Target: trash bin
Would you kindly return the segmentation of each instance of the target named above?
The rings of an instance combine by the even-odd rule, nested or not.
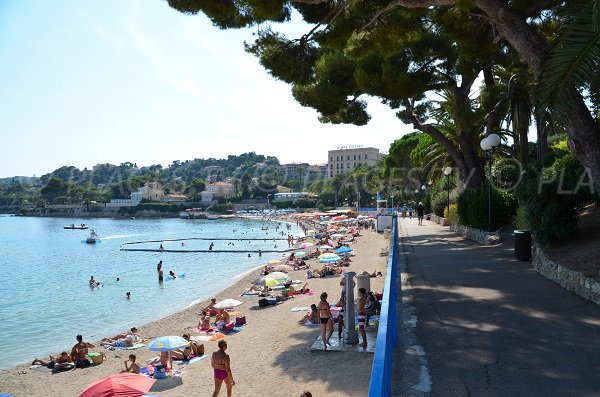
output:
[[[515,230],[514,233],[515,256],[517,260],[524,261],[529,261],[531,257],[531,232],[527,230]]]
[[[388,228],[387,227],[384,231],[384,237],[385,239],[389,239],[390,229]]]

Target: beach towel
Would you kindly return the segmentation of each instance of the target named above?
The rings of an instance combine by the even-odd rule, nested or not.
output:
[[[309,311],[311,310],[310,307],[294,307],[290,310],[293,312],[305,311]]]
[[[5,394],[0,394],[0,397],[9,397],[14,395],[10,393],[9,393]]]
[[[173,357],[173,362],[174,362],[181,366],[182,365],[189,365],[195,363],[204,359],[208,357],[209,356],[205,354],[201,356],[194,356],[191,358],[187,360],[180,360]]]
[[[191,340],[194,341],[210,341],[213,336],[212,334],[208,334],[204,335],[195,335],[190,337]]]
[[[245,297],[250,297],[257,296],[261,293],[259,291],[255,291],[253,292],[246,292],[241,294],[240,296]]]
[[[29,367],[31,368],[29,369],[35,370],[40,372],[44,372],[49,373],[53,372],[53,369],[46,366],[40,365],[33,365]]]
[[[227,335],[233,335],[238,333],[245,329],[245,325],[239,325],[241,326],[236,326],[232,329],[224,331],[223,332]]]
[[[147,346],[146,345],[142,343],[138,343],[131,346],[120,347],[102,346],[110,350],[134,350],[140,348]]]
[[[302,325],[307,326],[312,326],[310,327],[316,326],[320,326],[320,324],[318,323],[313,323],[308,320]]]
[[[203,330],[200,328],[195,328],[191,329],[191,331],[202,334],[209,334],[215,332],[217,329],[214,327],[212,327],[207,330]]]
[[[213,336],[209,338],[209,341],[217,341],[217,340],[225,338],[225,335],[223,333],[219,332],[213,335]]]

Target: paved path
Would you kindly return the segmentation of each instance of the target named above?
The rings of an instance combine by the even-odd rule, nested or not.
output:
[[[577,296],[539,275],[528,262],[520,262],[514,259],[511,235],[501,246],[483,247],[474,242],[458,237],[444,227],[425,221],[423,226],[418,226],[416,219],[400,221],[400,230],[406,252],[408,273],[413,290],[412,304],[418,317],[415,333],[426,353],[427,366],[432,382],[430,396],[600,396],[600,307]]]

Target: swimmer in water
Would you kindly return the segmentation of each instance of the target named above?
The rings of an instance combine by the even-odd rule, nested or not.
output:
[[[170,272],[169,270],[169,275],[175,279],[176,277],[175,273],[171,270]]]
[[[128,292],[126,294],[126,299],[128,299],[129,300],[131,296],[131,294],[132,293]]]

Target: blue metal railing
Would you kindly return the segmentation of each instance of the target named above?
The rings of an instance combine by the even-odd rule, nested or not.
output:
[[[393,354],[397,341],[397,329],[396,325],[397,311],[397,305],[396,305],[398,293],[397,283],[398,235],[398,230],[397,217],[394,215],[392,234],[390,237],[390,250],[388,258],[387,269],[377,335],[376,346],[373,362],[369,390],[369,397],[386,397],[391,395],[391,383],[392,361]]]

